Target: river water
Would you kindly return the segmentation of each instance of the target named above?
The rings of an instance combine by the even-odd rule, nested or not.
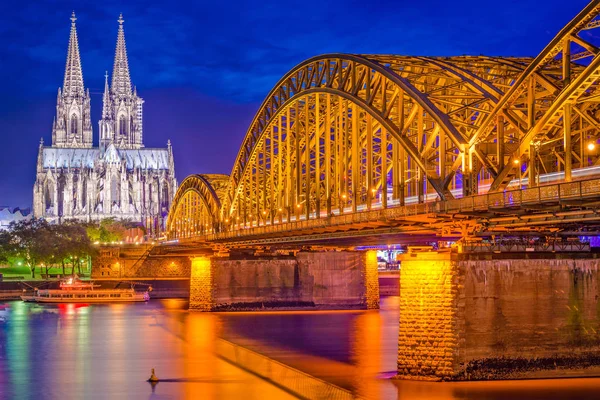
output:
[[[349,390],[365,398],[440,399],[600,399],[600,378],[580,379],[450,383],[436,383],[397,381],[389,379],[394,374],[397,348],[398,297],[383,297],[381,311],[327,311],[212,313],[189,313],[183,300],[153,300],[147,303],[98,305],[41,305],[18,302],[0,302],[0,399],[92,399],[170,399],[187,398],[278,399],[289,398],[288,394],[213,355],[215,341],[223,338]],[[152,367],[162,381],[154,387],[146,382]]]

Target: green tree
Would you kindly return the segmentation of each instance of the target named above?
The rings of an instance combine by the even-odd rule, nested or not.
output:
[[[71,260],[72,268],[72,274],[74,274],[76,265],[80,275],[81,273],[81,264],[88,261],[90,257],[94,255],[96,251],[89,237],[85,226],[79,223],[75,222],[73,223],[69,223],[63,224],[63,228],[66,232],[66,236],[68,239],[66,246],[68,254]]]
[[[143,228],[138,222],[122,221],[117,220],[114,218],[107,218],[102,220],[97,224],[93,223],[86,226],[87,234],[92,242],[119,242],[124,240],[127,234],[127,230],[131,228]]]
[[[10,251],[10,238],[11,240],[10,234],[8,231],[0,230],[0,263],[4,263],[9,262],[9,259],[12,255]]]
[[[24,259],[31,272],[31,276],[35,279],[35,267],[42,264],[47,275],[51,266],[58,264],[62,265],[64,275],[66,275],[66,264],[71,264],[71,274],[75,273],[76,268],[81,274],[81,264],[87,261],[96,251],[87,233],[87,225],[73,220],[57,225],[52,225],[41,219],[32,219],[11,224],[8,231],[0,233],[0,259],[6,259],[10,257],[18,257]]]
[[[9,225],[9,238],[6,247],[6,254],[23,258],[30,269],[32,278],[35,278],[35,267],[41,262],[45,261],[51,253],[52,241],[48,222],[42,219],[31,219],[14,222]]]

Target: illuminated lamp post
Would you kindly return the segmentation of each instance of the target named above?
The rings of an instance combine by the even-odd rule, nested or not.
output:
[[[522,180],[521,165],[520,160],[519,158],[515,158],[513,161],[513,164],[518,168],[519,174],[519,189],[522,189]]]
[[[587,165],[592,163],[591,157],[591,153],[595,151],[596,149],[596,142],[594,141],[590,141],[587,145],[588,155],[587,160],[586,167]]]

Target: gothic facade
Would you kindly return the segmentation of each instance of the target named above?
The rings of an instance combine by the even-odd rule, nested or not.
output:
[[[143,143],[142,118],[143,100],[132,85],[129,71],[122,16],[118,19],[119,25],[111,85],[106,74],[103,98],[102,118],[99,122],[99,146],[94,148],[90,110],[90,94],[84,85],[74,13],[73,13],[63,88],[58,90],[56,113],[52,128],[52,146],[45,146],[40,142],[37,164],[37,175],[34,187],[34,216],[47,218],[51,223],[73,218],[88,221],[112,217],[124,220],[138,221],[156,232],[163,224],[177,188],[171,144],[167,142],[167,148],[145,148]]]

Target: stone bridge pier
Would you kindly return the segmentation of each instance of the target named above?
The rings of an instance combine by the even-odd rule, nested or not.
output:
[[[191,257],[190,297],[190,309],[202,311],[235,310],[239,309],[312,307],[345,309],[350,308],[374,309],[379,307],[379,288],[376,251],[337,251],[307,252],[301,251],[291,255],[251,255],[233,254],[228,257]]]
[[[519,256],[506,254],[470,255],[447,251],[404,254],[401,262],[399,343],[398,352],[398,377],[406,379],[433,380],[461,380],[529,378],[600,375],[600,261],[594,253],[578,254],[524,254]]]

